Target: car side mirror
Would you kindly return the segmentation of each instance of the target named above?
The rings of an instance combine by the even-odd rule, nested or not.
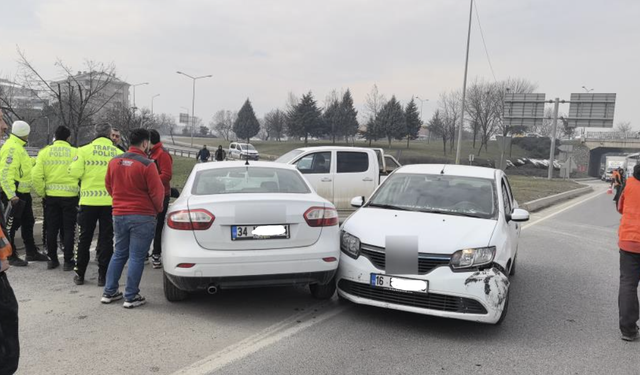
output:
[[[518,222],[525,222],[529,220],[530,219],[530,215],[528,211],[521,209],[514,209],[512,213],[508,216],[509,221]]]
[[[361,207],[364,205],[365,197],[363,196],[357,196],[352,199],[350,203],[352,207],[357,208]]]

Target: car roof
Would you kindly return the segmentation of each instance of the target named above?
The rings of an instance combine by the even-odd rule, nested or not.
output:
[[[195,171],[224,168],[241,167],[247,167],[246,161],[242,160],[243,161],[231,161],[217,162],[199,163],[194,166]],[[280,169],[292,170],[297,171],[296,166],[287,164],[277,163],[272,162],[268,161],[250,161],[248,167],[250,168],[254,167],[258,167]]]
[[[395,170],[395,173],[429,174],[440,174],[444,169],[444,175],[455,176],[473,177],[477,178],[494,179],[499,170],[491,168],[448,164],[414,164],[403,166]]]
[[[371,148],[358,147],[342,146],[333,146],[327,145],[329,146],[314,146],[298,148],[295,150],[299,150],[303,152],[312,151],[334,150],[339,151],[369,151],[367,150],[375,151],[375,149]]]

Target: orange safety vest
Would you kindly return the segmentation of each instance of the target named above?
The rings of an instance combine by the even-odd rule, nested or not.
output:
[[[634,177],[630,177],[620,198],[619,207],[622,216],[619,228],[619,240],[620,248],[627,251],[636,252],[640,252],[640,181]],[[633,246],[629,246],[628,242],[638,243]]]
[[[619,181],[620,175],[618,171],[616,170],[615,169],[612,173],[612,180],[614,185],[617,186],[619,185]]]

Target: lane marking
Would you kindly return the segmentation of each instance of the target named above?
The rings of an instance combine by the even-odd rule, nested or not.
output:
[[[561,209],[530,223],[523,226],[522,229],[523,230],[527,229],[549,219],[586,202],[602,195],[606,193],[606,191],[596,191],[587,197]]]
[[[261,331],[227,348],[213,354],[197,362],[174,373],[174,375],[204,375],[209,374],[258,351],[274,344],[299,332],[307,329],[314,325],[327,320],[345,311],[350,306],[338,305],[335,302],[327,301],[309,307],[306,311],[292,316]],[[327,311],[321,312],[321,308],[327,308]]]

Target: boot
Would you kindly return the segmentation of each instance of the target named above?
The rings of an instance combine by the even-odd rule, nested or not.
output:
[[[17,267],[24,267],[28,265],[28,262],[20,258],[19,258],[15,253],[8,257],[9,264],[12,266]]]

